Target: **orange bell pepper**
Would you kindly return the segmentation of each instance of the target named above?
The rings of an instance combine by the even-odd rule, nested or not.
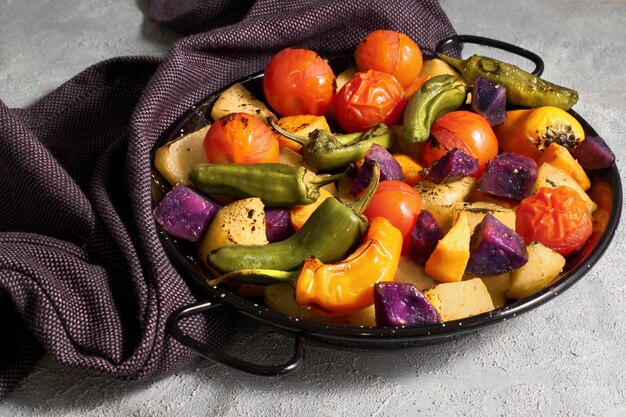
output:
[[[373,288],[375,283],[385,281],[393,281],[396,273],[402,248],[402,234],[388,220],[382,217],[378,217],[371,220],[364,242],[358,249],[342,262],[331,264],[323,264],[319,259],[312,257],[306,259],[298,277],[295,288],[296,305],[303,307],[308,307],[315,311],[329,315],[343,315],[353,313],[370,305],[374,302],[374,293]]]

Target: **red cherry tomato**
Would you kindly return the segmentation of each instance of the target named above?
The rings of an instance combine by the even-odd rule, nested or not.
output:
[[[264,163],[277,162],[279,155],[279,146],[273,130],[260,120],[250,115],[243,113],[234,113],[223,117],[211,125],[205,137],[203,144],[205,159],[211,163]]]
[[[335,116],[341,128],[347,132],[355,132],[364,131],[379,123],[390,125],[397,123],[401,116],[406,103],[403,88],[392,75],[374,70],[369,70],[365,72],[358,72],[338,93],[335,99]]]
[[[312,50],[287,48],[274,55],[270,60],[265,69],[263,81],[263,88],[265,97],[271,107],[281,116],[298,115],[304,114],[321,116],[327,113],[332,104],[336,86],[334,74],[328,63]]]
[[[428,168],[434,161],[439,159],[451,149],[456,148],[478,159],[479,165],[475,177],[479,177],[483,174],[487,162],[498,154],[498,142],[493,130],[485,118],[479,114],[467,111],[454,111],[437,118],[431,128],[431,134],[436,140],[430,139],[424,143],[422,151],[422,163]]]
[[[593,226],[591,217],[588,212],[585,202],[575,190],[565,186],[561,186],[554,188],[541,188],[537,193],[522,200],[516,212],[516,230],[527,242],[538,241],[565,257],[582,246],[592,233]]]
[[[355,52],[355,59],[359,71],[365,71],[371,69],[387,73],[393,75],[400,84],[406,89],[416,80],[420,73],[422,66],[422,56],[421,51],[417,44],[406,35],[392,30],[377,30],[368,34],[358,45]]]
[[[390,180],[380,182],[380,183],[375,193],[363,214],[370,221],[377,217],[384,217],[391,222],[393,226],[399,229],[403,237],[403,249],[407,249],[409,242],[409,235],[415,225],[419,212],[424,208],[424,204],[419,194],[409,185],[401,181]]]

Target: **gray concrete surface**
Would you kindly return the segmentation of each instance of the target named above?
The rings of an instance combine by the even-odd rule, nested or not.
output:
[[[1,416],[131,415],[138,416],[205,415],[236,416],[293,415],[346,416],[429,415],[452,416],[626,416],[626,322],[624,312],[626,293],[624,259],[626,232],[621,225],[610,249],[584,279],[553,301],[523,316],[456,341],[429,347],[390,351],[347,350],[309,343],[304,367],[294,375],[273,379],[250,376],[201,359],[179,372],[151,382],[129,383],[68,369],[47,356],[0,406]],[[545,78],[579,89],[581,98],[576,107],[616,151],[620,166],[625,157],[626,99],[626,1],[622,0],[473,0],[441,0],[458,32],[487,36],[524,46],[545,58]],[[27,105],[89,65],[107,58],[122,55],[164,55],[176,36],[145,20],[142,0],[0,0],[0,98],[14,108]],[[256,329],[248,323],[232,347],[235,354],[255,352],[258,359],[269,359],[284,340],[266,329]]]

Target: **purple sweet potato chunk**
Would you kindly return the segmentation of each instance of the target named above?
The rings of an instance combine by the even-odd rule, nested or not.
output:
[[[423,266],[434,250],[437,244],[443,237],[443,231],[432,213],[426,210],[421,210],[417,218],[416,223],[409,236],[409,241],[408,252],[412,259]]]
[[[213,219],[220,208],[220,204],[208,198],[181,184],[176,184],[163,198],[154,210],[154,216],[156,220],[163,228],[167,232],[173,236],[194,242],[199,241],[203,236],[208,226]]]
[[[473,175],[478,170],[478,160],[475,158],[463,152],[459,148],[454,148],[439,159],[433,162],[431,166],[423,170],[423,176],[424,178],[436,183],[440,183],[447,180]]]
[[[465,273],[477,276],[492,276],[510,272],[523,266],[528,260],[528,254],[526,248],[524,239],[514,231],[509,228],[492,215],[488,213],[477,227],[472,237],[470,244],[470,256]]]
[[[289,209],[285,208],[266,208],[265,213],[266,237],[269,242],[281,241],[289,237],[295,232],[290,220],[290,216]]]
[[[386,149],[379,145],[373,144],[364,156],[364,163],[359,173],[353,182],[353,186],[351,191],[353,195],[357,195],[368,186],[371,180],[372,174],[372,167],[375,162],[380,167],[380,181],[391,180],[398,180],[403,181],[405,177],[401,167],[397,161]]]
[[[615,160],[615,155],[602,138],[598,136],[587,136],[571,153],[578,161],[583,168],[590,170],[606,168],[612,166]]]
[[[495,157],[488,162],[485,172],[480,179],[477,188],[478,191],[498,196],[521,200],[531,194],[533,186],[537,178],[537,163],[531,158],[516,154],[505,152]]]
[[[506,110],[506,88],[499,84],[493,82],[485,77],[479,76],[474,81],[472,89],[472,99],[471,108],[477,113],[485,117],[492,127],[502,123],[507,119]]]
[[[380,282],[375,284],[374,289],[374,299],[376,321],[378,326],[410,326],[439,323],[441,322],[441,317],[438,311],[414,285],[408,283],[394,282]]]

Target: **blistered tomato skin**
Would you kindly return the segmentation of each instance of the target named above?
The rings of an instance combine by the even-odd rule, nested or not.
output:
[[[424,208],[424,204],[419,194],[409,185],[401,181],[391,180],[381,181],[375,193],[363,214],[370,221],[377,217],[384,217],[395,227],[400,230],[403,238],[403,251],[407,250],[410,242],[409,236],[415,225],[420,211]]]
[[[287,48],[274,55],[266,66],[263,81],[263,88],[265,97],[271,107],[281,116],[300,115],[304,114],[320,116],[327,113],[332,104],[336,88],[335,76],[329,65],[314,51],[302,49]]]
[[[278,161],[279,153],[279,146],[273,131],[264,123],[253,116],[243,113],[234,113],[226,116],[213,123],[207,132],[203,144],[205,160],[211,163],[272,163]]]
[[[381,123],[388,125],[396,124],[401,117],[406,103],[404,92],[402,87],[392,75],[378,71],[370,70],[364,72],[358,72],[337,94],[335,101],[335,116],[342,129],[349,133],[365,131],[374,125]]]
[[[498,141],[488,121],[482,116],[476,113],[461,110],[448,113],[436,119],[431,129],[431,135],[436,140],[430,139],[425,142],[422,150],[421,161],[424,167],[429,167],[435,161],[439,159],[455,147],[479,160],[478,169],[473,177],[479,178],[484,172],[487,162],[498,154]]]
[[[423,59],[420,49],[416,43],[407,36],[401,33],[390,30],[377,30],[368,34],[357,47],[355,53],[356,64],[359,71],[365,71],[371,69],[387,73],[393,75],[402,86],[406,89],[416,80],[420,73],[422,66]]]
[[[584,245],[591,234],[593,229],[593,223],[585,202],[577,192],[566,186],[562,186],[555,188],[541,188],[537,193],[522,200],[516,212],[516,232],[522,236],[527,243],[538,241],[563,256],[567,256]]]

